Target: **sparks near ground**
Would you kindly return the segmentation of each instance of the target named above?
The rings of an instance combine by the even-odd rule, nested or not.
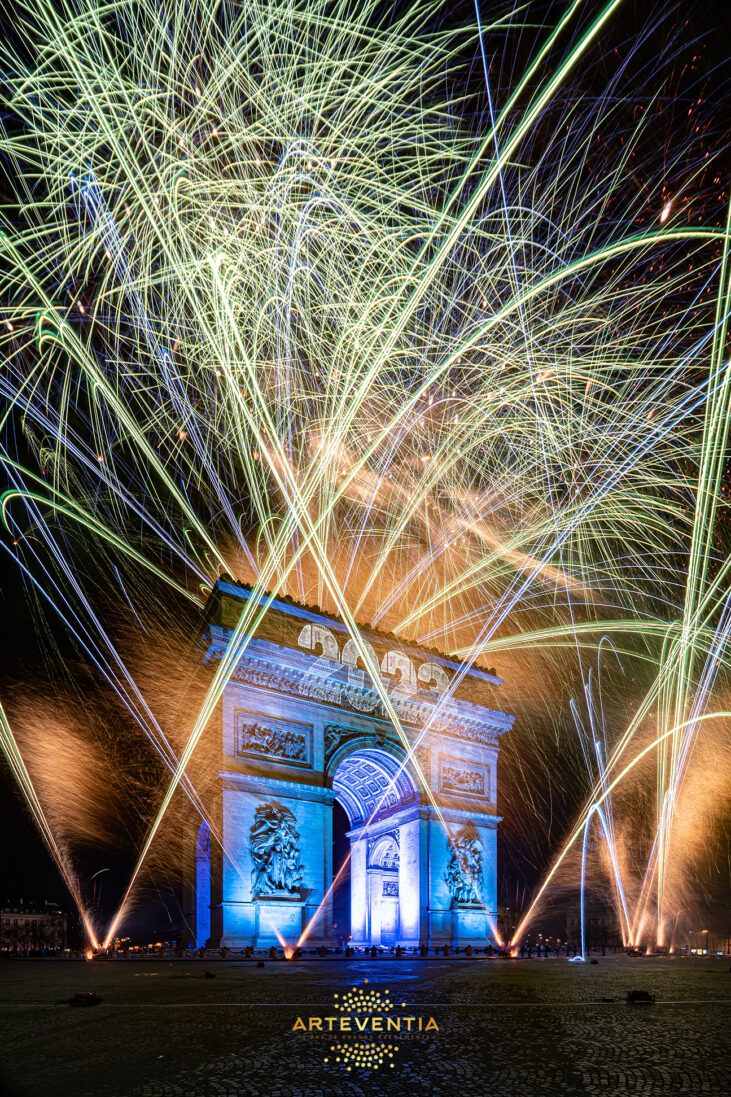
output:
[[[14,557],[34,599],[39,625],[68,634],[103,695],[156,753],[167,772],[137,848],[136,866],[112,924],[103,932],[85,917],[89,939],[113,940],[178,797],[210,818],[191,765],[221,693],[274,593],[337,611],[369,666],[358,621],[458,654],[465,669],[504,657],[517,667],[537,649],[578,687],[574,701],[551,689],[535,700],[573,727],[584,758],[583,807],[545,874],[547,886],[580,841],[582,892],[590,828],[600,827],[625,941],[665,941],[677,921],[685,881],[670,865],[689,832],[685,789],[699,742],[726,737],[730,559],[723,548],[726,436],[731,389],[727,353],[730,277],[725,185],[701,99],[658,155],[651,106],[672,81],[672,59],[626,103],[618,91],[642,43],[617,46],[601,93],[580,91],[623,5],[572,3],[558,9],[554,23],[515,45],[522,9],[450,25],[438,4],[417,2],[384,14],[374,4],[246,4],[59,3],[22,8],[2,51],[6,108],[0,146],[15,193],[3,212],[0,328],[4,549]],[[155,687],[142,684],[129,656],[130,629],[140,650],[152,644],[150,621],[171,626],[198,606],[222,571],[252,583],[265,600],[250,599],[206,695],[171,735]],[[53,831],[65,769],[26,765],[22,726],[2,717],[2,746],[34,816],[81,909],[73,857]],[[640,870],[628,857],[622,788],[639,779],[654,790],[653,821]],[[602,674],[632,678],[624,713],[604,712]],[[714,784],[708,815],[727,802],[728,786]],[[409,749],[384,686],[381,701]],[[58,726],[54,757],[64,756],[64,729]],[[54,783],[48,803],[35,785]],[[514,46],[514,64],[497,63]]]

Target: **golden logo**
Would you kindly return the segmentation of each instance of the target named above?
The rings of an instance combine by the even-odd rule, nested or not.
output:
[[[367,1070],[377,1070],[385,1065],[394,1069],[400,1040],[417,1040],[429,1038],[440,1029],[435,1019],[397,1010],[397,1004],[391,1001],[388,988],[382,992],[373,988],[354,986],[342,995],[334,993],[333,1015],[298,1017],[291,1029],[303,1037],[318,1040],[331,1040],[323,1062],[338,1064],[350,1072],[354,1067]],[[400,1010],[406,1010],[407,1002],[400,1002]]]

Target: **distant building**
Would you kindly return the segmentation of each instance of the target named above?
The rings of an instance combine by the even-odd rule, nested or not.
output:
[[[9,952],[20,952],[45,949],[50,950],[62,949],[66,946],[67,934],[67,916],[57,903],[45,900],[41,902],[24,902],[22,898],[17,901],[6,901],[0,914],[0,951]]]
[[[612,947],[622,946],[621,930],[615,907],[607,902],[587,900],[585,908],[584,921],[585,943],[587,948]],[[581,944],[581,914],[578,902],[567,914],[566,937],[569,944],[578,948]]]

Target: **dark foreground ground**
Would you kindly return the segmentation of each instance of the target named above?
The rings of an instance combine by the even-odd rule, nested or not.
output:
[[[427,1093],[440,1097],[531,1097],[537,1095],[709,1094],[718,1097],[731,1093],[731,975],[728,958],[631,958],[601,957],[597,965],[580,965],[561,960],[419,960],[269,962],[261,969],[251,962],[14,960],[0,964],[0,1090],[9,1097],[324,1097]],[[333,1015],[333,997],[368,979],[368,989],[387,990],[401,1012],[434,1017],[440,1030],[428,1040],[400,1040],[393,1069],[347,1071],[330,1050],[332,1040],[304,1040],[291,1030],[298,1017]],[[104,997],[100,1005],[78,1009],[59,1002],[80,991],[94,991]],[[657,997],[655,1004],[627,1005],[626,992],[645,988]]]

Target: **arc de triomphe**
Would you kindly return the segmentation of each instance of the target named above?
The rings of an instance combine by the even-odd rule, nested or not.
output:
[[[433,652],[366,628],[360,632],[414,753],[416,766],[409,757],[344,624],[336,618],[287,600],[274,600],[226,686],[220,707],[223,763],[218,774],[215,820],[227,857],[202,823],[196,830],[193,909],[197,945],[295,945],[307,929],[307,945],[332,944],[333,803],[339,801],[350,820],[351,937],[353,945],[495,944],[497,825],[497,760],[501,736],[515,719],[491,707],[502,679],[476,668],[454,683],[460,664]],[[204,641],[206,664],[221,658],[251,590],[225,577],[217,582],[208,604]]]

